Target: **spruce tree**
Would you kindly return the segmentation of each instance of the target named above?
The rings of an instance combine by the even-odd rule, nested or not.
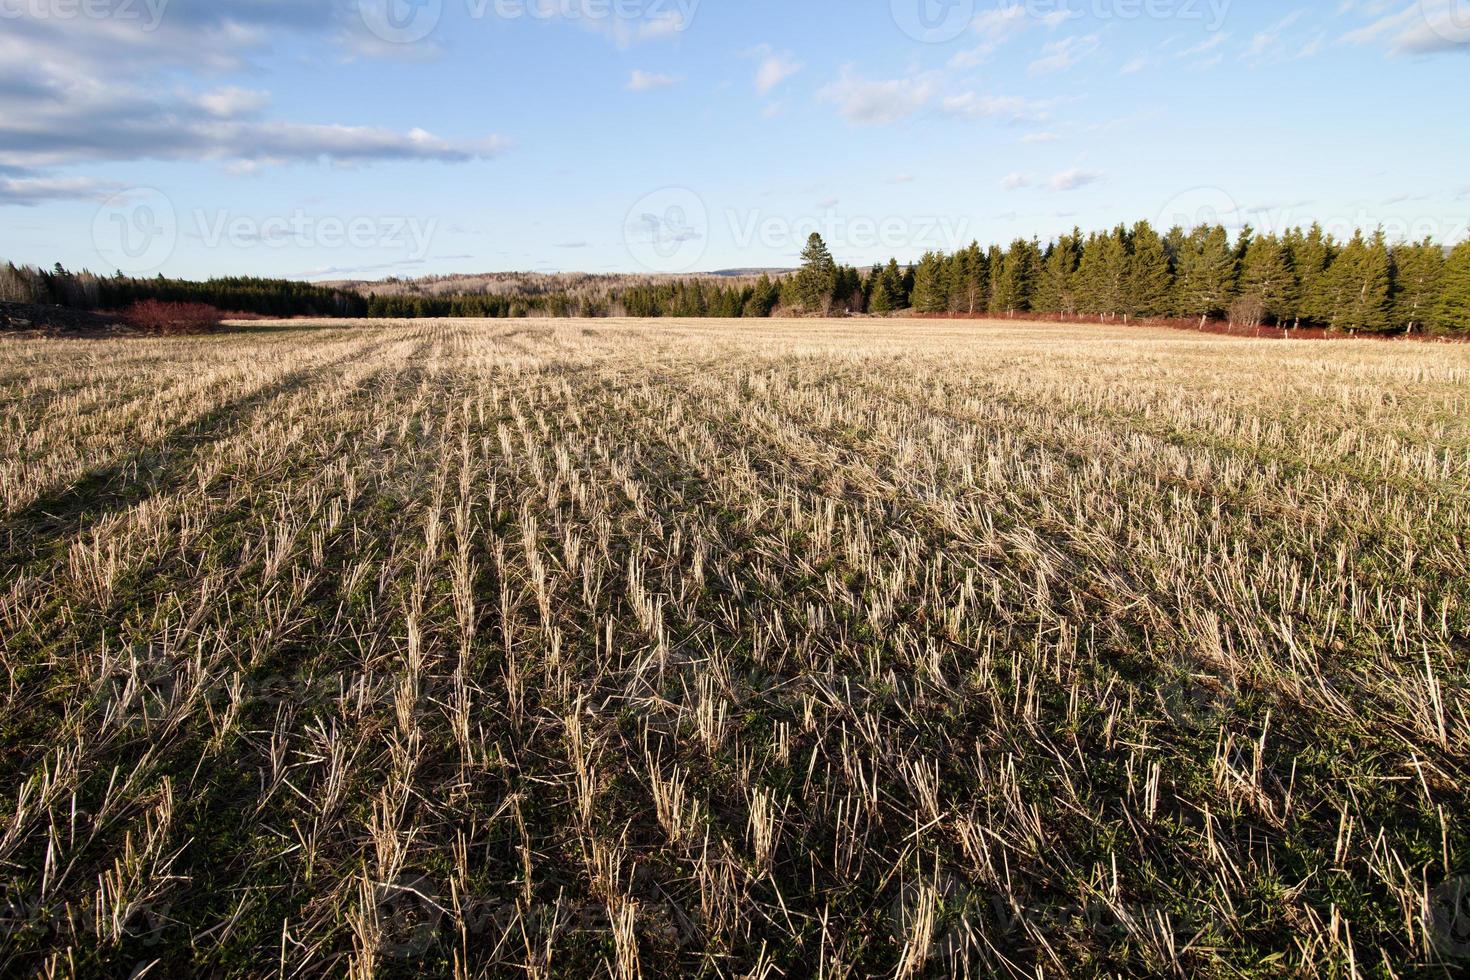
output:
[[[1205,318],[1222,314],[1227,310],[1234,296],[1236,281],[1236,254],[1223,227],[1218,225],[1197,227],[1181,245],[1176,280],[1176,308],[1184,315]]]
[[[1079,229],[1071,234],[1064,234],[1054,243],[1045,256],[1038,279],[1036,295],[1033,299],[1033,309],[1042,312],[1071,314],[1077,311],[1074,281],[1080,259],[1081,233]]]
[[[1330,268],[1326,277],[1326,293],[1330,307],[1330,327],[1335,330],[1381,332],[1392,328],[1391,292],[1392,288],[1392,263],[1385,236],[1381,229],[1367,240],[1360,231],[1356,234]]]
[[[894,310],[894,295],[885,279],[886,270],[883,266],[879,265],[873,268],[866,285],[867,290],[868,312],[879,315],[886,315]]]
[[[1427,237],[1421,242],[1400,246],[1392,250],[1394,268],[1393,326],[1411,333],[1422,331],[1437,304],[1445,262],[1445,254],[1441,247]]]
[[[957,296],[952,298],[951,309],[971,314],[983,311],[986,304],[986,286],[988,278],[985,254],[980,248],[977,241],[973,243],[959,254],[961,274],[956,284]]]
[[[1298,308],[1294,323],[1307,322],[1326,325],[1331,319],[1327,274],[1339,251],[1332,237],[1325,234],[1320,224],[1314,223],[1305,235],[1298,233],[1291,250],[1294,276],[1298,284]]]
[[[1018,238],[1000,261],[1001,273],[995,287],[997,295],[992,299],[992,309],[998,312],[1029,312],[1037,278],[1039,246]]]
[[[804,312],[826,312],[830,305],[837,285],[837,267],[829,250],[819,233],[813,232],[810,236],[801,256],[803,265],[794,279],[794,298]]]
[[[1247,245],[1242,260],[1239,295],[1244,299],[1255,301],[1263,314],[1278,323],[1286,322],[1294,313],[1290,303],[1295,287],[1288,251],[1282,241],[1274,235],[1252,237]]]
[[[916,269],[911,302],[913,309],[919,313],[936,313],[945,311],[948,307],[948,292],[945,273],[946,260],[943,255],[930,251],[923,255]]]
[[[905,276],[895,259],[890,259],[888,265],[884,268],[880,282],[886,292],[893,311],[908,308],[908,296]]]
[[[1147,221],[1141,221],[1132,229],[1126,293],[1128,302],[1128,311],[1137,316],[1162,316],[1169,312],[1170,296],[1173,286],[1169,257],[1163,240]]]
[[[1445,262],[1440,280],[1439,293],[1433,316],[1433,327],[1436,332],[1454,334],[1470,333],[1470,241],[1460,243],[1454,248]]]

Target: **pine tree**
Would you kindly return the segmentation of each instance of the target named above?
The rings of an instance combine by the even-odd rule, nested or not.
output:
[[[887,294],[891,309],[897,311],[908,307],[908,294],[906,290],[906,277],[895,259],[891,259],[884,269],[880,281],[883,288]]]
[[[1304,236],[1298,230],[1291,244],[1293,273],[1298,285],[1298,302],[1294,325],[1304,322],[1327,324],[1330,320],[1327,274],[1338,253],[1337,245],[1331,236],[1325,234],[1320,224],[1314,223]]]
[[[1439,297],[1435,307],[1432,323],[1435,332],[1460,334],[1470,332],[1470,240],[1456,246],[1445,262],[1440,280]]]
[[[953,281],[950,307],[952,311],[972,314],[982,311],[986,304],[986,286],[988,278],[985,255],[976,241],[956,255],[957,273]]]
[[[1038,278],[1036,295],[1033,299],[1033,309],[1040,312],[1074,314],[1077,310],[1074,280],[1080,259],[1081,245],[1081,234],[1079,229],[1069,235],[1063,234],[1047,251]]]
[[[813,232],[810,236],[801,256],[803,265],[794,279],[794,290],[793,295],[797,305],[805,312],[825,312],[829,309],[837,283],[837,267],[829,250],[819,233]]]
[[[1281,324],[1294,315],[1291,300],[1295,287],[1289,255],[1283,242],[1273,234],[1250,239],[1243,253],[1239,294],[1242,299],[1255,304],[1259,314]]]
[[[1164,242],[1147,221],[1141,221],[1132,229],[1126,291],[1129,312],[1137,316],[1163,316],[1169,312],[1173,278],[1168,254]]]
[[[1181,244],[1176,277],[1176,308],[1183,315],[1200,317],[1202,322],[1205,318],[1225,313],[1233,299],[1236,281],[1236,254],[1223,227],[1218,225],[1197,227]]]
[[[1129,268],[1126,233],[1121,225],[1109,234],[1092,236],[1084,248],[1079,270],[1079,277],[1084,289],[1082,311],[1090,313],[1113,315],[1122,312],[1126,302],[1125,293]]]
[[[878,315],[885,315],[894,311],[894,296],[889,284],[885,280],[886,269],[880,265],[875,265],[871,272],[866,285],[868,297],[868,312]]]
[[[1400,246],[1392,250],[1394,273],[1393,324],[1397,328],[1412,333],[1422,330],[1437,304],[1445,262],[1445,255],[1442,248],[1426,237],[1422,242]]]
[[[1037,276],[1039,245],[1017,238],[1000,262],[1001,271],[998,279],[992,277],[994,293],[991,304],[992,312],[1029,312]]]
[[[915,277],[911,300],[912,308],[919,313],[936,313],[945,311],[948,306],[948,293],[944,273],[945,260],[944,255],[930,251],[923,255],[915,271]]]
[[[1329,269],[1325,279],[1325,292],[1329,325],[1333,330],[1380,332],[1391,328],[1392,263],[1384,233],[1380,229],[1370,241],[1358,231]]]

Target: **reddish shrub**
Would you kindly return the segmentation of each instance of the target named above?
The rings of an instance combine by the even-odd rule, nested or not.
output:
[[[165,335],[200,334],[213,332],[221,326],[222,313],[212,306],[196,303],[172,303],[155,300],[146,300],[135,303],[122,313],[125,322],[139,330]]]

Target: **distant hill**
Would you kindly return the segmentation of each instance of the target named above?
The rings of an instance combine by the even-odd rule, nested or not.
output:
[[[748,268],[676,275],[618,273],[614,274],[509,272],[441,275],[407,279],[393,277],[382,280],[339,280],[314,283],[320,287],[352,290],[366,296],[391,296],[408,295],[434,297],[476,295],[533,296],[554,293],[581,294],[603,294],[633,287],[695,281],[718,282],[727,285],[757,281],[762,274],[779,279],[797,270],[782,268]]]

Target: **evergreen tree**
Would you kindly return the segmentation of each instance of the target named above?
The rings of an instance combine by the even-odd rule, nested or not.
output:
[[[1236,275],[1236,255],[1223,226],[1199,226],[1182,242],[1177,265],[1175,307],[1183,315],[1204,318],[1221,315],[1227,310],[1234,295]]]
[[[1126,289],[1128,311],[1134,315],[1148,317],[1166,315],[1170,310],[1170,296],[1173,286],[1173,279],[1169,257],[1163,240],[1147,221],[1140,221],[1132,230]]]
[[[828,312],[837,284],[837,267],[829,250],[819,233],[812,232],[801,255],[802,267],[795,277],[792,295],[796,305],[804,312]]]
[[[750,297],[746,302],[742,314],[747,317],[769,317],[779,301],[780,292],[776,283],[772,281],[768,275],[762,274],[752,289]]]
[[[1470,332],[1470,241],[1460,243],[1454,248],[1445,262],[1440,280],[1439,296],[1435,307],[1432,324],[1436,332],[1460,334]]]
[[[1298,304],[1294,324],[1299,325],[1302,321],[1320,324],[1330,323],[1329,299],[1327,295],[1327,273],[1338,253],[1337,246],[1331,236],[1325,234],[1320,224],[1314,223],[1304,236],[1298,230],[1290,242],[1293,273],[1297,283]]]
[[[1422,331],[1437,304],[1445,263],[1445,255],[1442,248],[1426,237],[1422,242],[1400,246],[1392,250],[1394,270],[1393,326],[1411,333]]]
[[[1079,229],[1070,234],[1064,234],[1049,248],[1043,260],[1038,277],[1036,294],[1033,298],[1033,309],[1039,312],[1074,314],[1078,309],[1074,281],[1080,260],[1081,246],[1081,233]]]
[[[1124,228],[1120,225],[1109,234],[1092,236],[1084,248],[1078,274],[1083,292],[1082,312],[1113,315],[1124,311],[1127,300],[1125,296],[1129,271],[1128,247]]]
[[[1039,262],[1039,245],[1017,238],[1001,259],[999,277],[992,275],[993,291],[990,309],[995,312],[1028,312],[1031,308],[1031,299],[1036,285]]]
[[[865,285],[867,296],[867,308],[869,313],[880,315],[885,315],[895,310],[893,293],[885,281],[886,268],[880,265],[875,265],[872,270]]]
[[[958,303],[951,307],[958,311],[973,314],[983,311],[986,307],[987,295],[988,273],[986,256],[977,242],[972,241],[971,245],[963,252],[963,276],[959,286]]]
[[[945,311],[948,307],[948,291],[944,274],[945,260],[944,255],[930,251],[923,255],[916,269],[911,300],[912,308],[919,313],[936,313]]]
[[[1289,254],[1283,242],[1273,234],[1250,239],[1243,253],[1239,294],[1241,298],[1255,304],[1260,314],[1279,323],[1287,322],[1294,314],[1291,295],[1296,291]]]
[[[986,308],[988,312],[993,313],[1003,312],[1000,294],[1001,284],[1004,268],[1004,252],[996,245],[991,245],[987,252],[987,269],[988,275]]]
[[[1352,332],[1362,331],[1377,332],[1391,329],[1392,262],[1383,232],[1379,229],[1371,240],[1364,237],[1361,231],[1357,232],[1330,267],[1325,278],[1325,292],[1330,329]]]

